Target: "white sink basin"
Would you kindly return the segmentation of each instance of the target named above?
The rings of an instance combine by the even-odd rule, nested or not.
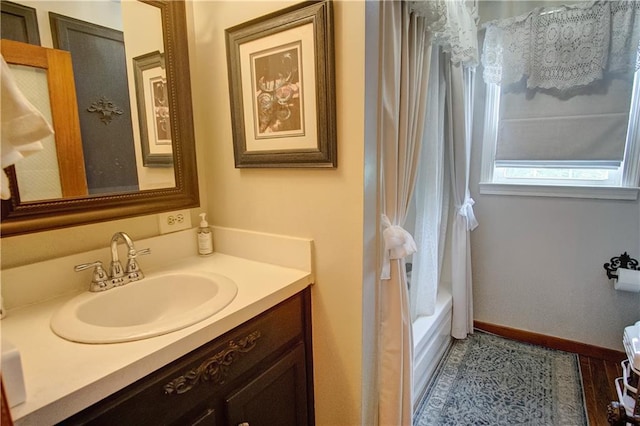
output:
[[[204,272],[185,272],[181,271],[150,275],[141,280],[98,293],[85,292],[70,300],[53,315],[50,324],[53,331],[60,336],[68,340],[86,343],[111,343],[138,340],[164,334],[187,327],[208,318],[228,305],[236,297],[237,287],[233,281],[222,275]]]

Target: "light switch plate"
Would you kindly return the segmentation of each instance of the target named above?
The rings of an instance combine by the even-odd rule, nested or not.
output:
[[[163,213],[158,214],[160,233],[163,234],[169,233],[191,228],[191,217],[189,209],[182,210]]]

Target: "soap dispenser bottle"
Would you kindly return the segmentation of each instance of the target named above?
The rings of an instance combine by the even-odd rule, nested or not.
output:
[[[201,217],[201,221],[197,231],[198,247],[198,251],[200,256],[205,256],[209,255],[213,253],[213,249],[212,234],[211,230],[206,219],[206,213],[201,213],[199,216]]]

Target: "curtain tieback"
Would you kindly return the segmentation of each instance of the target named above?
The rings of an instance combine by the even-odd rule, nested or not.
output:
[[[456,206],[458,214],[464,218],[466,222],[466,228],[470,231],[476,228],[479,224],[476,218],[474,213],[473,206],[476,202],[470,197],[466,197],[462,205]]]
[[[390,279],[390,259],[401,259],[416,252],[417,248],[416,244],[411,234],[398,225],[392,225],[387,216],[383,213],[382,219],[384,246],[384,255],[381,279],[385,280]]]

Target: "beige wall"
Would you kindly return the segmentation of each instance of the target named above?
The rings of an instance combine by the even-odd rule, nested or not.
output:
[[[292,3],[267,1],[255,2],[219,2],[197,1],[193,3],[195,37],[195,54],[192,62],[196,129],[197,139],[206,145],[200,155],[206,159],[205,170],[209,201],[209,218],[216,225],[313,238],[315,245],[316,284],[312,294],[313,308],[316,420],[319,425],[348,425],[360,423],[362,364],[362,311],[364,119],[364,2],[335,2],[336,96],[338,124],[338,168],[334,170],[236,169],[234,165],[224,29],[287,6]]]

